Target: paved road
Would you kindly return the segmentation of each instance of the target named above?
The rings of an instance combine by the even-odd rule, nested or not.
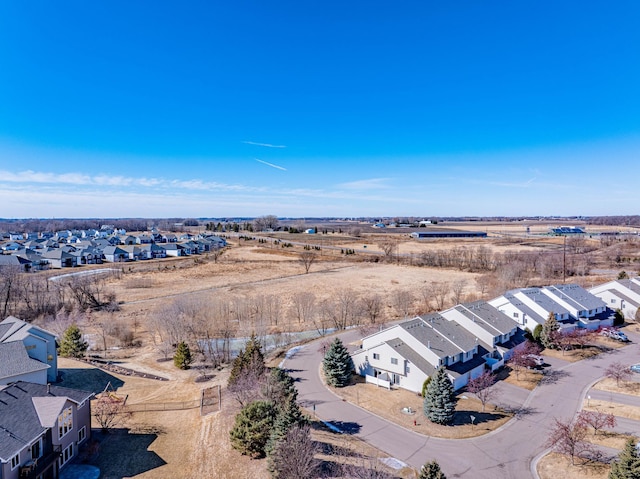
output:
[[[301,403],[311,408],[314,404],[316,417],[330,422],[347,432],[352,433],[388,454],[417,468],[432,459],[437,459],[446,475],[451,478],[493,479],[497,477],[519,479],[536,477],[532,471],[532,460],[544,451],[549,429],[555,418],[566,419],[573,417],[580,407],[589,385],[602,376],[605,368],[615,361],[631,364],[639,361],[640,351],[635,343],[602,355],[596,359],[566,364],[554,369],[555,373],[526,397],[521,413],[499,430],[478,438],[458,440],[439,439],[421,435],[378,417],[352,404],[340,400],[323,385],[319,376],[321,356],[318,341],[304,347],[286,361],[285,366],[298,381],[297,386]],[[358,338],[358,331],[351,331],[340,336],[346,344]],[[640,337],[637,333],[629,333],[630,337],[636,344]],[[514,395],[509,401],[518,401]],[[385,394],[385,390],[381,389],[379,394]]]

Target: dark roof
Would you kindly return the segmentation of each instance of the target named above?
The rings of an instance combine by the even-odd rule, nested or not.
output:
[[[47,428],[42,425],[38,410],[32,398],[67,398],[79,404],[91,398],[94,393],[56,386],[41,385],[22,381],[18,381],[0,389],[0,459],[7,461],[26,446],[30,445],[33,440],[45,432]]]

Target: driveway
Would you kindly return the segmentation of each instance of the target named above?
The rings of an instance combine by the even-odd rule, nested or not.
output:
[[[601,377],[605,368],[615,361],[631,364],[638,361],[637,345],[632,345],[604,354],[593,360],[568,363],[556,369],[549,378],[526,397],[521,413],[500,429],[484,436],[471,439],[453,440],[434,438],[418,434],[381,418],[350,403],[344,402],[327,389],[320,380],[319,372],[322,356],[318,341],[305,346],[287,360],[284,365],[296,380],[301,403],[311,409],[315,408],[315,415],[320,419],[330,422],[344,431],[353,434],[390,455],[416,468],[433,459],[438,461],[448,478],[462,478],[493,479],[497,477],[518,479],[536,477],[531,470],[533,459],[545,450],[549,430],[555,418],[566,419],[573,417],[581,404],[588,386]],[[358,331],[351,331],[339,335],[345,344],[358,339]],[[509,391],[508,387],[501,385],[510,401],[519,402],[516,391]],[[636,343],[640,338],[637,334],[633,333],[629,337]]]

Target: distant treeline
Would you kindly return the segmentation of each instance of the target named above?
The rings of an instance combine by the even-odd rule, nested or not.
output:
[[[120,228],[130,231],[146,231],[154,227],[164,231],[180,231],[187,227],[200,226],[199,220],[191,218],[166,218],[160,219],[138,218],[131,218],[115,219],[111,218],[101,219],[71,219],[57,218],[55,219],[0,219],[0,232],[42,232],[49,231],[99,229],[103,225],[109,225],[115,228]]]

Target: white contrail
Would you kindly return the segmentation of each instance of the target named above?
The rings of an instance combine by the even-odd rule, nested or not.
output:
[[[285,171],[287,171],[287,169],[283,167],[267,162],[256,158],[256,161],[271,167],[274,168]]]
[[[266,147],[273,148],[286,148],[286,146],[284,145],[275,145],[266,143],[262,143],[250,141],[243,141],[243,143],[251,145]]]

